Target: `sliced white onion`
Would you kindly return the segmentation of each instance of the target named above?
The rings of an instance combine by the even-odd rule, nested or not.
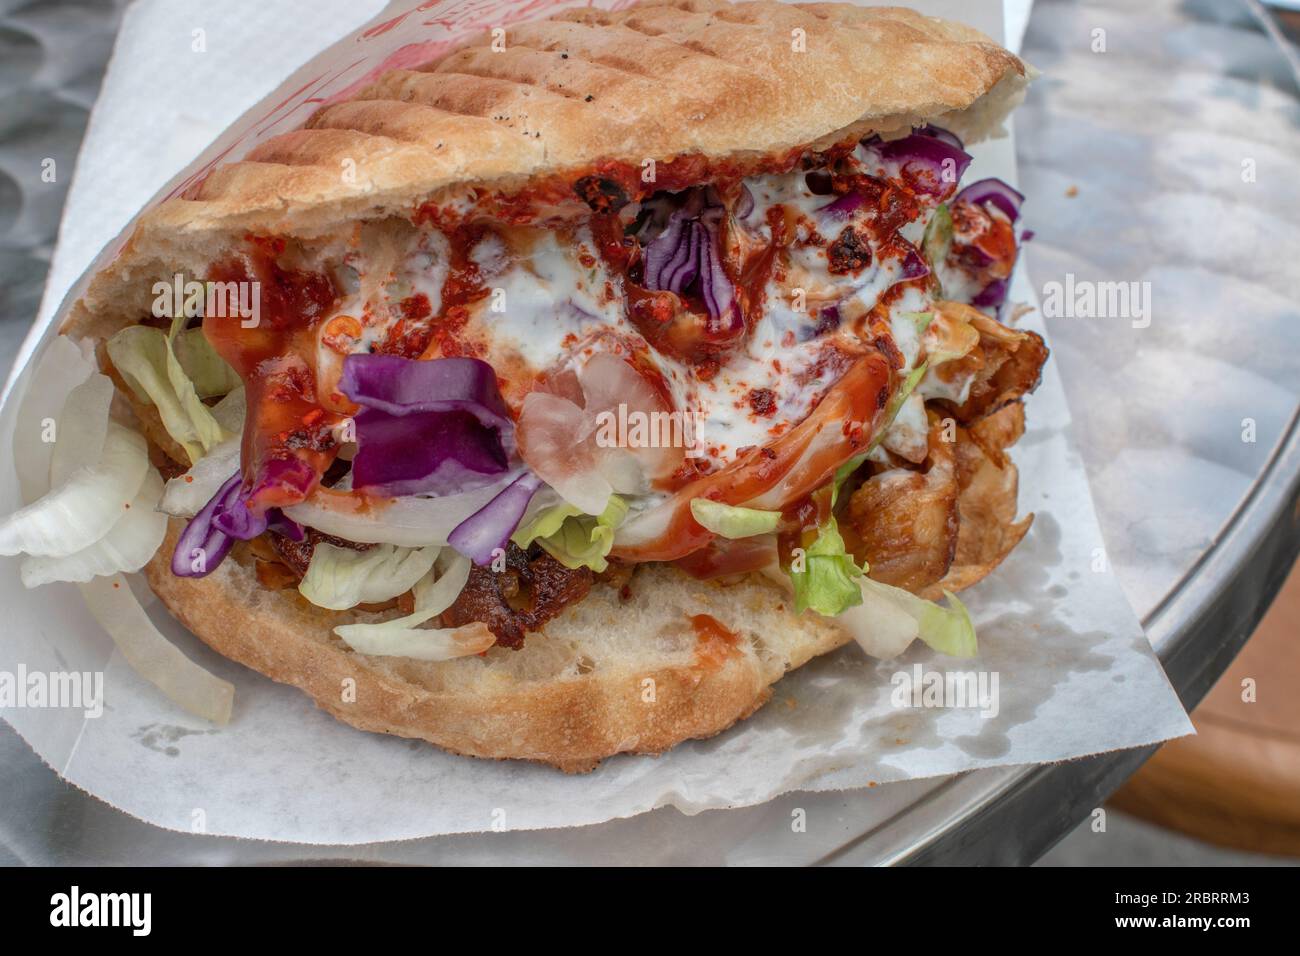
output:
[[[192,517],[201,509],[241,465],[241,436],[246,414],[246,393],[242,384],[223,398],[212,409],[212,414],[222,429],[235,436],[215,446],[204,455],[184,474],[168,481],[159,507],[166,513],[180,517]]]
[[[95,373],[69,393],[60,415],[50,462],[50,488],[57,488],[69,479],[78,469],[96,464],[103,456],[109,422],[109,413],[114,393],[113,383],[107,376]]]
[[[634,513],[621,525],[615,530],[615,547],[638,547],[662,538],[667,532],[680,504],[675,499],[670,498],[661,502],[652,502],[645,508]]]
[[[32,503],[49,490],[49,470],[53,447],[46,439],[46,422],[58,422],[68,394],[88,377],[96,372],[96,368],[74,341],[64,336],[55,336],[29,374],[28,386],[17,413],[13,444],[14,462],[24,503]]]
[[[110,635],[127,661],[136,672],[160,689],[166,696],[190,713],[223,725],[229,721],[233,704],[234,687],[192,661],[161,634],[144,611],[122,576],[100,577],[79,586],[90,611]]]
[[[470,560],[450,549],[444,549],[435,565],[414,587],[415,611],[411,615],[377,624],[355,624],[336,627],[333,631],[358,652],[374,656],[393,656],[429,661],[440,661],[482,653],[495,643],[495,636],[479,621],[458,628],[428,629],[420,626],[447,609],[456,600],[468,579],[471,568]]]
[[[115,423],[109,423],[103,456],[96,465],[78,469],[62,486],[0,521],[0,554],[13,555],[22,552],[35,556],[64,557],[88,547],[108,533],[138,492],[149,469],[146,443],[142,436]]]
[[[246,392],[244,386],[240,385],[230,392],[212,407],[212,415],[219,425],[228,432],[236,436],[242,435],[247,407]]]
[[[150,468],[137,496],[106,535],[89,546],[64,557],[24,557],[21,563],[21,576],[25,587],[32,588],[56,581],[85,582],[96,576],[138,571],[152,558],[166,535],[167,517],[155,509],[164,486],[157,470]]]
[[[428,612],[421,612],[409,616],[380,624],[355,624],[336,627],[334,632],[358,652],[371,656],[400,657],[424,661],[443,661],[482,653],[495,644],[495,637],[483,622],[474,622],[457,628],[425,629],[417,626],[433,616]]]
[[[849,632],[864,652],[873,658],[890,659],[902,654],[919,634],[918,621],[888,601],[866,600],[861,604],[851,607],[840,613],[836,618]]]
[[[601,454],[596,456],[597,470],[614,492],[625,495],[645,494],[649,489],[649,482],[636,454],[626,449],[601,449]]]
[[[917,620],[890,602],[875,600],[864,589],[864,603],[846,609],[835,618],[850,634],[863,651],[870,656],[879,659],[891,659],[903,653],[920,634]],[[789,575],[774,562],[761,569],[763,575],[793,595],[793,589]]]
[[[437,577],[431,572],[414,585],[414,609],[416,613],[425,612],[431,617],[440,614],[453,604],[465,586],[471,569],[471,563],[468,558],[449,548],[442,552],[437,563],[441,568]]]
[[[494,498],[518,473],[507,473],[503,479],[490,485],[457,495],[430,498],[410,496],[366,503],[360,497],[320,488],[305,501],[283,509],[287,516],[318,531],[359,543],[383,543],[415,548],[446,545],[451,531]]]
[[[192,517],[207,504],[222,486],[240,467],[240,439],[234,438],[217,445],[197,462],[184,474],[168,481],[159,506],[164,513],[180,517]]]

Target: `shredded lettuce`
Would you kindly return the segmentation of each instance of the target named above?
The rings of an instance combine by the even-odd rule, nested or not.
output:
[[[236,371],[215,351],[200,327],[180,331],[172,337],[172,345],[179,364],[200,398],[224,396],[241,386],[241,381]]]
[[[837,617],[838,623],[845,628],[866,655],[879,659],[891,659],[903,653],[918,636],[918,621],[892,601],[879,599],[874,591],[868,592],[864,586],[864,601],[841,612]],[[864,576],[859,582],[864,583],[870,580]]]
[[[539,509],[536,514],[522,522],[512,536],[511,540],[521,548],[526,548],[536,539],[549,537],[557,533],[568,518],[583,515],[582,510],[566,502]]]
[[[140,400],[156,406],[166,432],[184,449],[192,464],[216,445],[231,437],[222,427],[203,401],[177,355],[175,343],[185,321],[184,316],[177,316],[168,333],[148,326],[134,326],[120,331],[107,342],[110,360]],[[194,366],[203,373],[205,387],[213,384],[208,378],[207,361]]]
[[[453,604],[467,583],[471,568],[471,560],[447,547],[440,553],[435,565],[413,588],[414,610],[431,616],[440,614]]]
[[[918,637],[938,653],[961,658],[973,657],[977,652],[976,631],[966,608],[952,592],[944,591],[949,607],[922,599],[906,590],[869,579],[867,566],[858,567],[846,549],[833,516],[818,528],[817,539],[806,550],[801,571],[789,569],[797,613],[809,608],[826,616],[836,616],[868,654],[884,659],[899,655]]]
[[[167,481],[159,509],[168,514],[183,517],[193,517],[209,502],[234,471],[240,469],[241,455],[241,440],[246,412],[246,398],[244,386],[240,384],[213,406],[211,410],[214,418],[226,432],[235,436],[211,448],[183,474]]]
[[[183,517],[193,517],[214,497],[234,472],[240,468],[241,441],[237,438],[233,438],[213,448],[197,462],[184,474],[168,480],[158,508],[167,514]]]
[[[392,545],[380,545],[361,551],[334,546],[322,541],[314,549],[310,563],[299,587],[300,593],[314,605],[333,610],[343,610],[360,604],[383,602],[411,590],[432,568],[440,549],[435,547],[417,549],[403,548]]]
[[[597,516],[584,514],[574,506],[566,503],[556,505],[543,509],[519,527],[510,540],[523,549],[535,542],[559,562],[572,569],[586,567],[599,573],[608,568],[607,556],[612,548],[615,531],[627,517],[629,507],[619,495],[610,495],[603,512]]]
[[[935,367],[965,356],[980,343],[980,334],[969,322],[948,312],[935,313],[935,318],[927,327],[924,338],[929,365]]]
[[[894,657],[918,637],[935,650],[954,657],[971,657],[976,653],[976,633],[966,609],[952,593],[944,591],[950,606],[946,608],[900,589],[867,578],[868,565],[858,566],[846,548],[833,513],[817,529],[817,539],[805,550],[803,570],[787,569],[794,589],[797,612],[809,607],[823,615],[839,617],[867,652],[878,657]],[[842,464],[830,485],[814,493],[830,495],[830,507],[833,511],[844,482],[861,465],[926,372],[928,363],[923,363],[908,375],[886,409],[885,424],[866,452]]]
[[[342,625],[334,631],[342,636],[342,628],[361,628],[370,633],[389,633],[399,630],[413,629],[442,613],[453,604],[467,582],[471,568],[470,560],[450,549],[435,549],[425,549],[441,552],[428,570],[411,588],[414,600],[414,613],[401,618],[376,624],[354,625]]]
[[[918,336],[923,335],[933,321],[935,315],[934,311],[921,311],[919,312],[906,312],[900,313],[900,317],[910,320],[914,325]]]
[[[869,654],[879,657],[892,657],[900,653],[917,637],[938,653],[960,658],[974,657],[978,649],[975,629],[966,608],[954,594],[944,591],[948,607],[921,598],[903,589],[878,582],[864,576],[859,581],[864,599],[861,606],[839,617]]]
[[[813,543],[805,549],[801,568],[798,561],[792,562],[788,570],[794,591],[796,612],[802,612],[809,608],[824,616],[835,616],[863,601],[863,593],[857,580],[865,574],[847,551],[835,518],[831,516],[818,527],[817,536]]]
[[[179,401],[182,410],[191,423],[203,453],[230,437],[221,427],[209,407],[204,404],[196,388],[177,356],[176,339],[183,329],[186,318],[182,315],[175,318],[166,337],[165,360],[167,378],[174,394]],[[195,460],[191,454],[191,461]]]
[[[695,520],[705,529],[728,539],[746,538],[775,531],[781,519],[781,512],[748,508],[730,505],[703,498],[694,498],[690,505]]]
[[[938,282],[938,268],[946,259],[953,237],[953,224],[948,204],[942,204],[936,208],[927,226],[922,241],[922,250],[924,257],[931,267],[931,273]],[[942,298],[942,287],[938,292]]]
[[[241,384],[228,393],[211,408],[213,416],[221,427],[226,431],[237,436],[242,435],[245,420],[247,413],[247,401],[245,387]]]

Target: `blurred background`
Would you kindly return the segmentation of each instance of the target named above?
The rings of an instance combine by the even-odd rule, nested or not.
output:
[[[1216,150],[1231,129],[1282,122],[1295,143],[1299,118],[1300,13],[1297,2],[1264,7],[1249,0],[1154,0],[1148,3],[1039,0],[1025,39],[1025,57],[1046,72],[1016,124],[1023,180],[1043,222],[1029,222],[1041,236],[1028,250],[1028,269],[1039,285],[1047,277],[1129,255],[1115,233],[1115,210],[1094,198],[1110,176],[1168,178],[1138,148],[1131,130],[1113,140],[1125,109],[1141,110],[1149,97],[1205,135],[1205,150]],[[1193,713],[1199,735],[1162,747],[1107,803],[1104,832],[1090,818],[1046,855],[1039,865],[1139,865],[1296,864],[1300,856],[1300,575],[1294,570],[1248,644]],[[0,0],[0,367],[6,372],[38,309],[72,172],[127,0]],[[1078,402],[1070,391],[1076,423],[1097,453],[1086,462],[1109,544],[1151,536],[1157,556],[1128,554],[1130,597],[1140,617],[1168,590],[1174,575],[1190,576],[1201,537],[1175,519],[1151,529],[1125,523],[1107,504],[1132,476],[1114,471],[1114,425],[1104,401]],[[1053,344],[1067,380],[1088,382],[1096,362],[1079,329],[1052,326]],[[8,775],[49,773],[6,726],[0,726],[0,750]],[[1126,241],[1175,247],[1164,263],[1182,266],[1175,230],[1203,228],[1204,219],[1166,219],[1166,233],[1147,233]],[[1292,348],[1300,319],[1293,293],[1299,268],[1291,257],[1273,279],[1289,293],[1275,317],[1288,321]],[[1276,366],[1261,345],[1229,360],[1276,382],[1295,366]],[[1097,67],[1097,29],[1119,65],[1102,79]],[[1278,429],[1294,413],[1295,379],[1283,387]],[[1296,205],[1293,151],[1285,200]],[[1131,415],[1119,437],[1131,444],[1138,438]],[[1226,240],[1218,232],[1203,232],[1199,241],[1211,247]],[[1270,283],[1239,270],[1232,282]],[[52,180],[40,174],[50,159],[60,172]]]
[[[1200,167],[1220,158],[1257,156],[1273,102],[1285,102],[1281,124],[1289,138],[1295,136],[1297,78],[1300,67],[1300,1],[1223,0],[1140,3],[1045,3],[1039,0],[1026,35],[1025,57],[1091,102],[1081,110],[1058,90],[1041,90],[1017,124],[1021,167],[1029,196],[1041,178],[1044,164],[1084,177],[1087,161],[1119,163],[1123,175],[1160,190],[1161,205],[1178,204],[1183,198],[1169,167]],[[1290,575],[1242,651],[1192,713],[1198,736],[1165,744],[1108,800],[1105,834],[1087,820],[1040,860],[1038,865],[1296,865],[1300,860],[1300,573],[1292,556],[1273,572]],[[1227,238],[1230,231],[1206,215],[1213,204],[1206,195],[1177,227],[1204,248],[1219,249],[1223,270],[1209,300],[1197,303],[1194,292],[1177,301],[1175,321],[1184,340],[1230,324],[1215,310],[1235,308],[1248,315],[1239,328],[1249,331],[1257,279],[1234,296],[1234,280],[1252,275],[1234,256],[1258,257],[1270,234]],[[1107,38],[1149,63],[1157,92],[1132,85],[1126,90],[1096,79],[1096,70],[1080,62],[1078,37],[1109,24]],[[1154,163],[1107,139],[1101,124],[1115,113],[1146,108],[1148,129],[1166,141]],[[1109,547],[1117,534],[1140,536],[1136,522],[1119,529],[1105,520],[1105,496],[1121,490],[1106,478],[1106,467],[1088,462]],[[1175,373],[1224,395],[1204,408],[1232,405],[1223,369],[1208,383],[1190,360],[1194,347],[1178,357]],[[1027,259],[1031,277],[1039,283],[1063,268],[1054,251],[1030,249]],[[1144,242],[1170,251],[1165,262],[1197,261],[1198,253],[1179,250],[1183,241],[1156,230]],[[1061,136],[1059,147],[1044,146],[1052,116],[1086,125]],[[1102,420],[1071,393],[1071,409],[1085,430],[1102,427]],[[1256,342],[1239,364],[1258,371],[1267,365],[1263,342]],[[1178,465],[1208,485],[1214,480],[1205,460]],[[1177,547],[1179,528],[1161,527],[1162,553]],[[1088,133],[1102,137],[1091,158],[1076,149]],[[1190,127],[1199,141],[1189,151],[1171,142]],[[1300,269],[1293,262],[1281,266],[1283,282],[1293,286]],[[1188,126],[1169,122],[1158,110],[1184,110]],[[1167,277],[1188,291],[1197,284],[1189,273]],[[1125,587],[1140,617],[1147,595]],[[1297,300],[1292,292],[1281,309],[1297,320]],[[1165,418],[1178,418],[1190,410],[1167,402]],[[1149,437],[1129,429],[1125,442],[1139,444]],[[1070,244],[1070,260],[1089,254]],[[1292,383],[1289,396],[1293,416],[1297,385]],[[1154,481],[1156,495],[1174,492]],[[1134,85],[1142,79],[1136,70],[1127,77]],[[1156,281],[1157,294],[1174,297]],[[1293,188],[1279,181],[1279,196]],[[1184,581],[1205,572],[1192,568]],[[1296,343],[1293,323],[1287,349]],[[1126,243],[1113,243],[1123,255]]]

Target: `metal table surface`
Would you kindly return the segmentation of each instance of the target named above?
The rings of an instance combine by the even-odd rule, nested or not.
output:
[[[1113,567],[1186,706],[1193,707],[1238,652],[1300,551],[1300,353],[1292,346],[1300,318],[1293,290],[1300,256],[1300,186],[1293,161],[1300,143],[1300,95],[1289,52],[1265,28],[1265,14],[1245,2],[1205,0],[1091,3],[1038,0],[1025,43],[1025,56],[1045,72],[1017,119],[1022,185],[1030,197],[1028,267],[1037,287],[1073,274],[1078,281],[1150,282],[1151,323],[1143,329],[1126,319],[1048,318]],[[759,807],[684,816],[671,808],[582,830],[446,837],[361,847],[310,847],[173,833],[142,823],[65,784],[4,724],[0,730],[0,862],[52,863],[515,862],[758,863],[1031,862],[1079,822],[1150,755],[1147,748],[1041,767],[982,771],[912,786],[884,824],[864,826],[860,793],[793,794]],[[60,137],[75,142],[95,84],[85,61],[101,64],[120,2],[73,3],[93,42],[65,31],[57,14],[63,3],[0,3],[0,278],[0,344],[7,361],[35,305],[31,277],[48,253],[52,229],[43,234],[12,165]],[[797,805],[829,822],[818,833],[789,838],[790,809]],[[76,45],[82,72],[29,66],[43,46],[48,59],[68,61]],[[33,144],[31,117],[46,116]]]

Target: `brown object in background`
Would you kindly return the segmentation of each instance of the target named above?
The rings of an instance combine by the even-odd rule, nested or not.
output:
[[[1300,567],[1298,563],[1247,645],[1192,715],[1199,736],[1175,740],[1163,746],[1112,798],[1111,805],[1143,819],[1219,845],[1257,852],[1300,857]],[[1244,702],[1242,681],[1250,677],[1255,683],[1256,702]]]
[[[1270,10],[1282,31],[1291,41],[1300,44],[1300,12],[1284,10]]]

